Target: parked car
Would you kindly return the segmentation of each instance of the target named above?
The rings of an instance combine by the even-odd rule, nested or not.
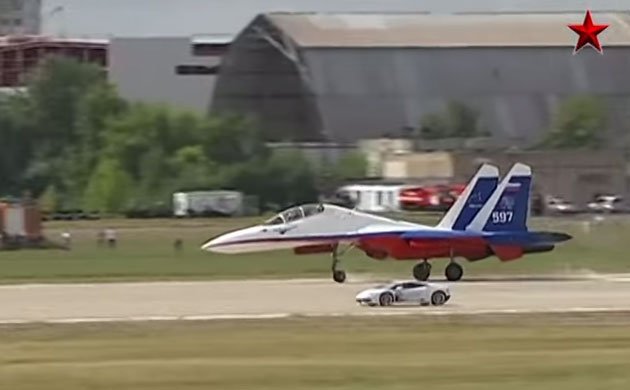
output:
[[[553,214],[573,214],[579,212],[579,210],[576,205],[560,197],[548,196],[546,200],[545,206],[548,213]]]
[[[379,306],[389,306],[398,303],[408,302],[423,305],[427,305],[431,304],[437,306],[443,305],[450,299],[451,295],[448,286],[428,282],[410,281],[405,281],[401,282],[395,282],[367,289],[357,293],[356,300],[360,305]]]
[[[624,204],[622,197],[617,195],[599,195],[591,202],[587,203],[587,209],[592,212],[599,213],[611,213],[626,212],[627,208]]]

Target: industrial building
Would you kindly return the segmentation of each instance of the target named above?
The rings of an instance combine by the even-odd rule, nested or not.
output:
[[[469,151],[420,153],[408,152],[400,152],[385,156],[382,162],[382,177],[391,180],[405,180],[411,182],[420,180],[441,178],[447,182],[467,182],[481,164],[487,162],[496,165],[503,176],[515,162],[520,162],[530,165],[534,173],[533,192],[537,194],[559,196],[578,204],[583,205],[592,200],[595,194],[607,193],[625,196],[630,188],[629,176],[630,168],[622,152],[608,150],[596,151],[564,150],[548,151],[486,152]]]
[[[0,88],[15,88],[22,87],[26,84],[29,75],[44,59],[54,55],[73,59],[83,62],[96,64],[105,69],[107,65],[107,42],[99,40],[77,39],[68,39],[34,36],[9,36],[0,38]]]
[[[132,101],[167,104],[179,108],[205,113],[210,104],[215,81],[220,68],[221,57],[227,52],[231,36],[202,36],[200,37],[171,37],[113,38],[109,46],[109,80],[116,86],[121,96]]]
[[[7,35],[39,34],[41,27],[41,6],[42,0],[0,0],[0,36]]]
[[[587,47],[574,56],[573,50],[577,37],[566,25],[583,21],[584,13],[558,14],[465,14],[431,15],[416,13],[388,14],[270,13],[259,15],[239,33],[224,60],[215,90],[211,112],[240,112],[257,118],[269,136],[279,141],[292,139],[314,141],[354,142],[360,139],[397,135],[418,128],[424,115],[441,111],[449,101],[459,101],[479,111],[482,125],[494,137],[524,145],[537,139],[547,130],[553,110],[563,98],[578,94],[593,94],[606,99],[609,118],[610,138],[624,132],[630,113],[630,19],[626,14],[594,13],[595,22],[611,24],[599,37],[604,47],[604,56]]]

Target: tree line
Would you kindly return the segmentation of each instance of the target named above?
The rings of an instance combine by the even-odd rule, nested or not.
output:
[[[40,200],[46,210],[79,209],[118,213],[130,208],[159,203],[169,205],[172,193],[178,191],[222,189],[233,189],[258,197],[261,206],[274,205],[280,206],[316,200],[319,193],[318,182],[340,180],[342,176],[360,175],[365,168],[356,156],[348,156],[337,164],[315,169],[299,153],[273,151],[269,149],[254,122],[240,115],[205,116],[160,105],[125,101],[107,80],[104,71],[99,67],[62,58],[50,58],[33,74],[24,93],[0,97],[0,195],[20,195],[27,191]]]
[[[34,72],[27,85],[26,92],[0,97],[0,195],[20,195],[28,190],[48,210],[79,209],[116,213],[132,208],[158,203],[169,205],[172,193],[178,191],[220,189],[233,189],[258,197],[260,208],[279,207],[315,200],[320,192],[331,190],[345,178],[364,176],[366,162],[360,154],[350,154],[337,163],[313,167],[297,152],[281,152],[268,149],[263,134],[253,121],[241,115],[204,116],[162,105],[125,101],[108,81],[102,68],[62,58],[49,58]],[[602,135],[606,125],[605,107],[597,98],[576,95],[560,104],[552,119],[547,136],[534,148],[596,148],[603,145]],[[420,139],[486,136],[489,132],[481,125],[479,113],[461,102],[453,101],[441,112],[425,115],[420,126]]]
[[[605,146],[605,136],[607,129],[607,114],[604,102],[597,97],[586,95],[575,95],[563,100],[557,107],[551,118],[550,125],[544,137],[538,143],[531,145],[531,149],[595,149]],[[443,111],[431,113],[423,116],[418,131],[414,135],[422,139],[431,140],[450,138],[465,138],[489,136],[490,132],[482,124],[479,111],[457,100],[448,102]]]

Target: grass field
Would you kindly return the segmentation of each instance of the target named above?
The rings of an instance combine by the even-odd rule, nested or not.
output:
[[[0,388],[15,390],[45,389],[49,390],[100,389],[169,390],[214,389],[382,389],[393,390],[427,388],[432,390],[603,389],[630,389],[630,317],[626,315],[601,317],[593,314],[577,318],[570,316],[443,317],[349,318],[264,320],[187,323],[167,323],[36,326],[5,328],[0,332]]]
[[[209,238],[230,230],[258,223],[262,218],[219,218],[198,220],[121,220],[73,222],[51,222],[46,224],[46,236],[57,241],[63,229],[69,229],[73,235],[73,247],[71,251],[53,250],[0,252],[0,282],[7,283],[30,281],[107,281],[161,279],[224,279],[250,277],[264,278],[311,277],[329,277],[330,260],[328,255],[295,256],[291,251],[259,253],[244,255],[223,255],[199,251],[200,245]],[[630,272],[630,262],[627,258],[628,242],[630,235],[630,218],[621,217],[610,219],[590,228],[590,233],[584,230],[583,223],[573,219],[534,219],[532,223],[535,227],[569,232],[576,237],[550,253],[530,255],[523,259],[508,263],[501,263],[493,257],[473,264],[464,263],[466,276],[496,274],[516,275],[524,274],[572,273],[584,271],[607,272]],[[350,275],[364,273],[403,278],[410,277],[413,261],[374,261],[358,251],[351,251],[343,258],[344,266]],[[117,249],[98,248],[96,244],[97,230],[110,225],[118,230],[119,245]],[[405,219],[434,224],[437,218],[406,215]],[[184,239],[184,250],[177,254],[172,247],[175,237]],[[434,276],[442,277],[444,261],[438,260],[434,268]]]

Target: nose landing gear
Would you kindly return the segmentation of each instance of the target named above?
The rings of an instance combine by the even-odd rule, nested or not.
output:
[[[343,270],[337,268],[340,263],[339,255],[338,250],[338,245],[334,245],[332,253],[332,276],[334,281],[338,283],[344,283],[346,280],[346,272]],[[346,252],[353,247],[352,245],[345,249],[342,254]]]
[[[338,283],[344,283],[346,279],[346,274],[344,270],[341,270],[337,269],[337,264],[338,266],[339,261],[335,253],[333,255],[332,272],[333,280]]]

